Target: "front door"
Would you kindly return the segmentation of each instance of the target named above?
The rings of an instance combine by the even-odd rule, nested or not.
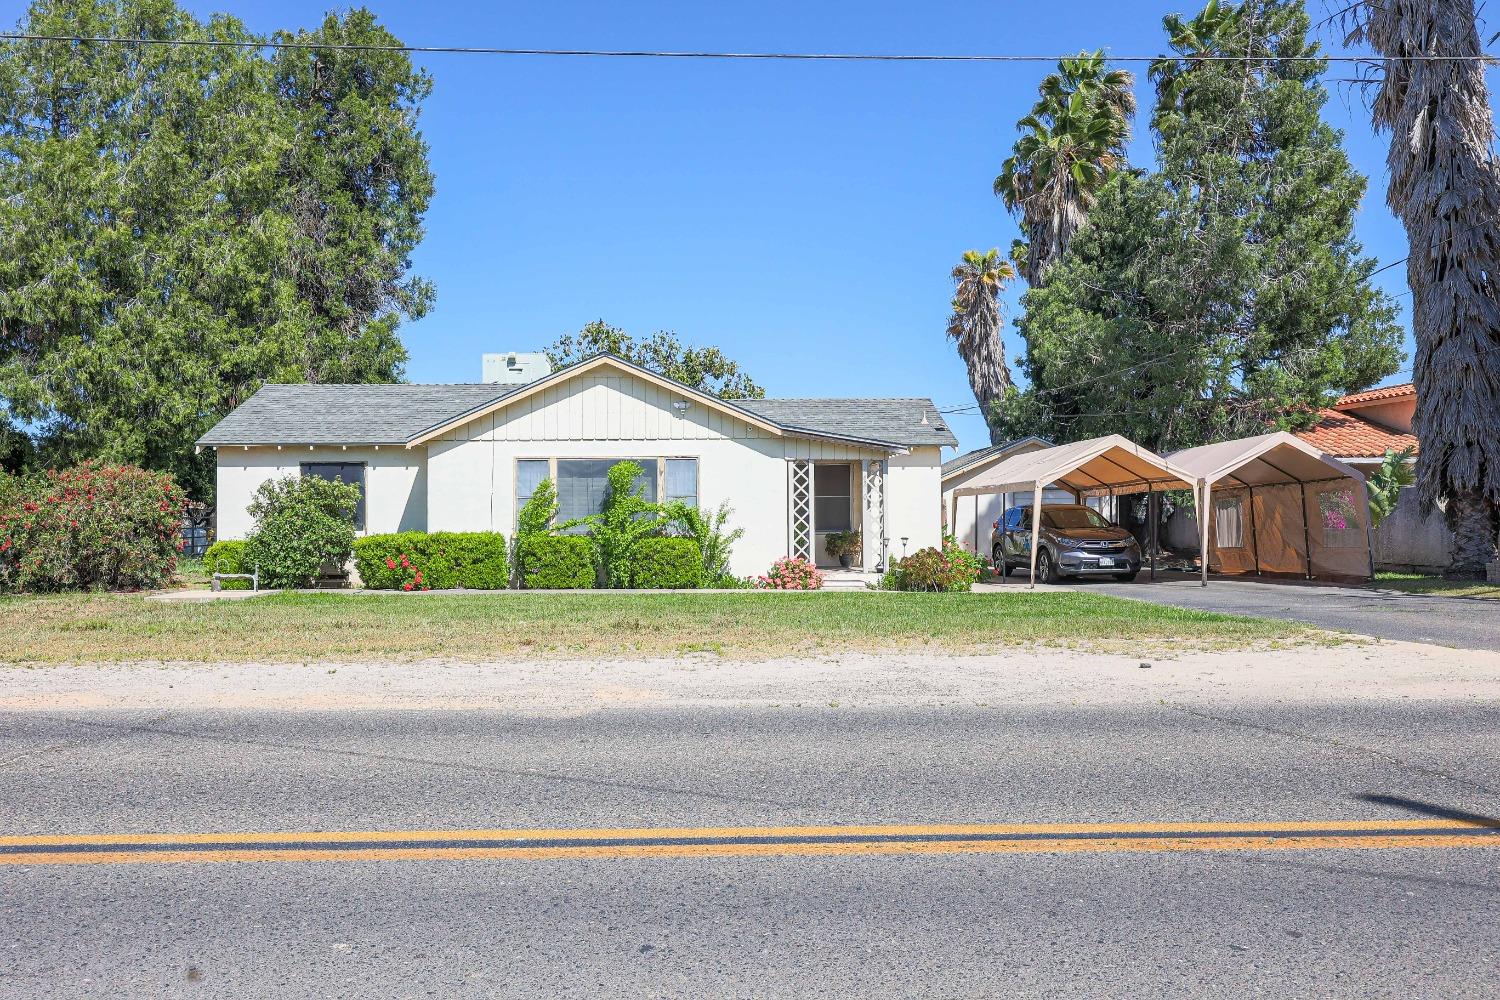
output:
[[[820,566],[838,566],[839,559],[828,554],[825,547],[829,533],[854,530],[854,467],[851,463],[819,463],[814,466],[814,562]]]

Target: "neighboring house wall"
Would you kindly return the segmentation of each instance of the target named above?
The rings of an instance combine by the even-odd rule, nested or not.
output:
[[[1400,432],[1411,433],[1412,423],[1416,406],[1416,396],[1405,396],[1394,399],[1355,405],[1342,405],[1335,407],[1341,411],[1348,413]]]
[[[406,449],[400,446],[366,447],[298,447],[289,445],[279,449],[273,446],[221,447],[217,450],[217,538],[227,540],[244,539],[253,526],[247,508],[261,484],[272,479],[300,475],[302,463],[365,463],[366,489],[365,534],[427,529],[427,462],[424,448]]]
[[[1401,492],[1396,508],[1374,531],[1374,554],[1377,569],[1404,572],[1440,572],[1448,565],[1453,537],[1446,525],[1441,511],[1435,509],[1427,516],[1422,516],[1416,487],[1405,487]]]
[[[746,530],[733,552],[732,572],[741,576],[764,573],[788,549],[788,458],[806,458],[818,461],[854,461],[883,458],[884,454],[830,442],[778,436],[694,400],[680,413],[670,405],[680,397],[642,380],[612,375],[589,375],[554,386],[495,414],[478,418],[430,445],[428,472],[429,530],[493,530],[512,533],[516,516],[516,461],[527,459],[576,458],[697,458],[700,506],[709,510],[726,501],[734,510],[728,526]],[[892,534],[937,539],[938,447],[919,449],[923,457],[897,456],[891,459]],[[927,463],[928,468],[897,466],[901,459]]]
[[[947,529],[965,549],[989,557],[992,551],[993,524],[1002,517],[1005,510],[1019,504],[1029,504],[1033,498],[1031,494],[1007,493],[958,498],[956,523]],[[941,482],[943,519],[953,507],[951,494],[1000,462],[1015,455],[1043,449],[1047,444],[1033,440],[985,459],[950,475]],[[1044,491],[1044,504],[1070,504],[1076,502],[1072,494],[1064,490],[1049,488]]]

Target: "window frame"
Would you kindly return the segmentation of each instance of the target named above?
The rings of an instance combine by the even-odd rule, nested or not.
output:
[[[1247,547],[1247,528],[1248,508],[1246,495],[1213,496],[1212,522],[1215,547],[1221,549],[1243,549]],[[1226,523],[1221,516],[1221,510],[1226,510],[1232,507],[1235,511],[1234,524],[1238,532],[1238,539],[1232,544],[1226,543],[1221,536],[1222,525]]]
[[[517,521],[522,502],[518,494],[520,462],[546,462],[548,467],[547,478],[552,482],[555,490],[559,488],[558,463],[565,461],[595,461],[616,463],[628,461],[652,461],[656,463],[656,502],[664,502],[666,483],[666,462],[686,460],[694,462],[697,468],[696,477],[697,499],[700,506],[702,501],[702,460],[700,455],[689,455],[679,454],[618,456],[596,455],[516,455],[512,460],[512,493],[514,500],[513,525]]]
[[[1347,486],[1329,485],[1316,489],[1315,500],[1319,516],[1318,523],[1321,529],[1321,547],[1327,549],[1358,549],[1368,546],[1368,536],[1365,528],[1360,527],[1355,491]],[[1344,528],[1331,528],[1327,522],[1328,511],[1324,506],[1324,496],[1341,495],[1347,508],[1348,519]]]
[[[816,534],[853,531],[856,523],[854,505],[857,495],[856,476],[852,463],[841,461],[814,461],[812,473],[812,501],[813,527]],[[847,476],[848,494],[823,494],[818,487],[818,471],[825,468],[842,468]],[[823,519],[818,516],[818,502],[825,499],[844,499],[846,524],[840,527],[830,527],[823,523]]]

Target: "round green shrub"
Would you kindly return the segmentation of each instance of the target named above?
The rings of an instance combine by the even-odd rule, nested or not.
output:
[[[524,569],[523,582],[526,589],[581,589],[594,587],[596,582],[591,543],[587,537],[576,535],[532,535],[523,542],[524,554],[523,563]]]
[[[967,592],[979,578],[981,569],[978,558],[961,547],[951,537],[946,539],[941,549],[929,547],[918,550],[906,558],[895,562],[882,579],[882,588],[910,591]]]
[[[648,537],[635,542],[632,553],[631,583],[634,587],[644,589],[697,589],[703,585],[703,557],[697,541],[693,538],[675,537]]]
[[[251,573],[252,569],[245,561],[246,542],[242,540],[225,540],[216,542],[208,547],[202,558],[205,573],[212,577],[213,573],[242,574]],[[252,585],[250,580],[224,580],[221,585],[223,589],[249,589]]]
[[[262,587],[308,587],[325,571],[342,573],[352,551],[355,538],[354,517],[360,494],[360,486],[309,476],[290,476],[262,483],[248,509],[256,524],[246,543],[245,560],[260,569]]]

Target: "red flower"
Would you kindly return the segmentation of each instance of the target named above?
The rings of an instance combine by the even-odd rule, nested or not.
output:
[[[413,583],[408,582],[403,585],[403,589],[406,591],[411,591],[413,588]]]
[[[386,562],[388,569],[393,570],[396,568],[396,563],[394,559],[388,557]]]

